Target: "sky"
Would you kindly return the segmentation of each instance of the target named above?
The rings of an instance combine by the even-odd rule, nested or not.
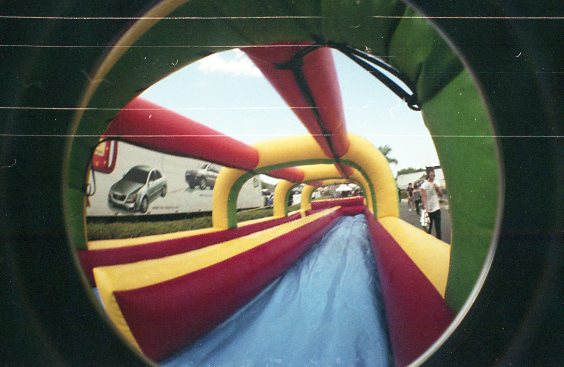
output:
[[[237,49],[212,55],[182,69],[157,83],[143,93],[142,97],[248,144],[275,137],[308,134],[305,128],[270,84],[244,53]],[[394,177],[399,169],[410,167],[419,168],[439,163],[432,140],[419,112],[412,110],[380,82],[338,51],[332,50],[342,95],[347,128],[348,131],[365,137],[376,146],[387,145],[392,148],[389,156],[399,161],[391,166]]]

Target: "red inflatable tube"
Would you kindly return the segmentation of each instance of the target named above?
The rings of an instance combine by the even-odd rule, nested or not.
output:
[[[340,157],[346,153],[349,147],[341,95],[334,62],[329,48],[321,47],[307,54],[303,59],[302,73],[312,96],[315,96],[315,106],[312,106],[297,81],[293,71],[289,69],[281,69],[278,65],[287,63],[298,53],[309,46],[309,44],[299,44],[297,45],[276,45],[261,47],[246,48],[242,49],[251,59],[295,113],[315,139],[328,157],[335,158]],[[311,107],[316,107],[320,118],[319,122]],[[320,121],[324,127],[325,131],[319,126]]]
[[[341,208],[342,211],[344,216],[353,216],[361,214],[365,214],[366,206],[362,205],[358,205],[356,206],[345,206]]]
[[[309,216],[315,214],[324,210],[326,209],[309,209],[305,211],[306,216]],[[341,209],[342,211],[342,208]]]
[[[298,213],[284,218],[277,218],[270,220],[251,224],[232,229],[173,239],[139,245],[95,250],[87,250],[79,251],[78,255],[84,272],[92,286],[96,286],[93,275],[93,269],[96,267],[122,264],[164,257],[178,254],[194,250],[243,236],[279,225],[300,218],[300,214]]]
[[[315,97],[315,101],[322,121],[329,134],[334,153],[338,157],[344,156],[349,148],[349,143],[346,126],[341,94],[335,66],[330,48],[323,47],[307,55],[304,59],[303,71],[307,82],[312,92]],[[317,137],[318,141],[326,137]]]
[[[335,164],[335,166],[340,174],[344,177],[349,177],[354,174],[354,169],[351,167],[346,165],[340,164]]]
[[[114,292],[115,296],[121,310],[140,348],[149,358],[159,361],[171,355],[211,330],[258,294],[261,290],[283,273],[319,239],[341,214],[337,211],[246,252],[214,265],[165,282],[133,290]]]
[[[283,179],[293,182],[301,182],[304,180],[305,174],[301,169],[294,167],[285,168],[269,171],[265,173],[271,177]]]
[[[389,233],[378,223],[370,212],[366,211],[366,218],[372,238],[372,242],[381,284],[388,323],[391,342],[396,366],[405,366],[411,363],[434,343],[452,322],[454,314],[448,307],[441,296],[416,265],[402,249]]]
[[[311,186],[320,187],[324,186],[323,185],[323,181],[308,181],[307,184]]]
[[[360,196],[355,196],[357,197],[344,198],[330,199],[326,200],[314,201],[312,203],[312,209],[324,209],[337,206],[345,207],[354,206],[352,207],[360,206],[364,206],[364,198]]]
[[[113,137],[140,146],[164,153],[201,159],[218,163],[230,167],[248,170],[254,169],[259,161],[258,152],[253,148],[245,144],[183,116],[140,98],[136,98],[127,105],[116,117],[109,126],[104,135],[105,139]]]
[[[347,206],[342,206],[340,210],[342,211],[343,216],[354,216],[360,214],[364,214],[366,209],[366,205],[351,205]],[[305,212],[307,216],[317,213],[324,210],[328,207],[331,207],[335,205],[328,205],[330,206],[306,210],[306,212]]]

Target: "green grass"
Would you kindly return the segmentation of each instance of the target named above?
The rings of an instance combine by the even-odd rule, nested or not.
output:
[[[198,229],[212,227],[211,213],[202,214],[198,213],[190,217],[185,217],[177,219],[161,219],[155,216],[149,220],[143,217],[121,217],[117,219],[106,219],[88,218],[87,229],[88,240],[116,239],[137,237]],[[261,208],[242,211],[237,213],[238,221],[240,222],[272,216],[273,212],[272,208]],[[290,211],[299,210],[299,204],[290,207]]]

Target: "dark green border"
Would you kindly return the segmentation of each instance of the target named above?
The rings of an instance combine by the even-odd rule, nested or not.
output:
[[[438,33],[430,26],[429,22],[397,1],[363,2],[357,6],[331,1],[305,1],[297,5],[289,5],[282,1],[272,3],[271,8],[257,7],[253,0],[217,4],[209,1],[192,0],[170,16],[204,17],[208,21],[193,21],[169,20],[160,22],[138,40],[135,48],[128,49],[98,88],[89,105],[93,107],[121,107],[138,93],[159,79],[206,55],[236,46],[307,40],[344,43],[363,49],[369,49],[400,70],[416,88],[427,126],[433,135],[447,137],[434,139],[447,181],[449,192],[455,193],[452,220],[452,265],[449,275],[446,298],[452,308],[457,311],[463,306],[482,269],[494,232],[500,169],[496,155],[497,147],[490,124],[482,99],[458,58]],[[73,241],[78,248],[85,248],[84,219],[82,200],[84,177],[97,138],[117,111],[93,109],[85,112],[80,124],[72,131],[85,138],[75,139],[71,148],[69,170],[69,203],[67,209]],[[450,144],[448,137],[482,135],[480,145],[460,153],[455,151],[469,144]],[[458,106],[472,106],[478,113],[466,108],[463,115],[451,107],[460,94],[456,83],[464,85],[465,93]],[[481,177],[469,175],[470,170],[459,169],[469,164],[481,167]],[[285,16],[289,18],[237,18],[256,14]],[[311,18],[295,18],[302,10],[317,15]],[[368,18],[365,14],[390,14],[393,18]],[[475,226],[468,226],[467,214],[478,220]],[[213,14],[229,17],[229,19],[209,19]],[[182,37],[172,36],[170,32],[172,26]],[[174,45],[197,45],[190,48],[175,48]],[[481,220],[480,213],[486,213],[487,220]],[[367,37],[368,33],[387,37]],[[419,34],[416,40],[411,34]],[[231,217],[228,225],[234,225]]]
[[[8,365],[87,365],[94,361],[100,365],[142,365],[146,363],[120,340],[88,291],[71,248],[76,240],[85,241],[77,232],[82,229],[82,188],[89,155],[111,112],[95,116],[81,130],[94,136],[75,138],[85,144],[69,164],[68,133],[78,131],[70,127],[74,112],[65,108],[76,106],[88,80],[84,73],[94,69],[110,43],[132,23],[129,17],[141,14],[146,4],[117,0],[109,2],[68,1],[63,3],[47,0],[41,3],[24,0],[0,5],[4,17],[0,22],[5,45],[99,45],[103,47],[79,48],[18,47],[9,49],[9,57],[0,57],[0,66],[4,70],[1,94],[2,106],[45,106],[49,109],[0,109],[2,128],[0,184],[1,287],[2,359]],[[562,206],[556,198],[562,198],[562,169],[558,136],[562,136],[562,98],[553,73],[560,64],[562,21],[553,17],[561,12],[561,4],[555,1],[519,2],[508,6],[503,1],[478,1],[471,2],[410,2],[424,14],[436,16],[432,21],[456,48],[470,68],[490,111],[498,137],[503,176],[498,227],[499,234],[494,256],[488,259],[489,271],[480,292],[451,335],[427,361],[426,365],[560,365],[560,320],[562,299]],[[348,35],[340,29],[354,28],[348,36],[362,43],[374,33],[363,25],[384,23],[382,34],[393,32],[399,19],[350,18],[351,7],[334,13],[333,17],[293,20],[300,32],[310,35],[321,35],[322,19],[336,23],[324,35],[333,39]],[[362,2],[362,14],[401,14],[404,7],[399,3]],[[107,82],[113,84],[116,109],[124,105],[132,94],[153,82],[128,87],[111,78]],[[286,8],[289,14],[318,15],[328,4],[305,1]],[[91,17],[117,17],[112,22],[74,21],[40,16]],[[278,30],[279,19],[249,24],[257,29]],[[271,8],[240,6],[240,10],[266,13]],[[143,68],[132,67],[126,72],[144,77]],[[166,62],[151,58],[144,66],[158,66]],[[230,14],[210,6],[206,14]],[[107,108],[107,101],[100,97],[98,106]],[[359,27],[348,27],[347,19],[354,20]],[[222,32],[195,33],[212,37]],[[274,13],[286,4],[275,2]],[[377,51],[390,47],[382,41]],[[538,193],[530,199],[530,186]],[[295,32],[294,37],[299,39],[303,33]]]

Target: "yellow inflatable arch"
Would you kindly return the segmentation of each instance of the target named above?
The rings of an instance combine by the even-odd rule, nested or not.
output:
[[[360,185],[370,198],[371,194],[366,181],[358,170],[353,169],[348,179],[343,179],[335,165],[327,164],[321,164],[317,165],[303,166],[297,167],[305,173],[303,181],[306,185],[304,188],[306,194],[301,196],[301,205],[300,209],[303,211],[311,208],[311,195],[317,187],[307,184],[309,182],[320,182],[324,185],[328,185],[332,183],[347,183],[352,181],[356,182]],[[274,217],[280,217],[288,215],[288,201],[287,199],[289,191],[299,183],[286,180],[281,180],[275,188],[273,205],[274,203],[273,213]],[[367,206],[372,208],[371,201]]]
[[[270,170],[291,166],[326,163],[335,163],[327,157],[312,136],[300,136],[298,137],[286,138],[267,141],[253,145],[259,153],[259,162],[256,169],[251,172],[229,168],[222,169],[217,179],[213,196],[212,225],[217,228],[232,228],[236,226],[236,204],[238,192],[246,180],[258,173],[265,173]],[[342,157],[341,162],[356,169],[359,173],[355,175],[355,179],[366,187],[367,200],[370,209],[376,218],[389,217],[398,217],[399,213],[396,184],[386,159],[372,144],[365,139],[353,134],[349,134],[350,147]]]
[[[364,178],[357,173],[359,172],[355,170],[353,175],[359,176],[356,178],[349,175],[349,179],[326,179],[319,181],[318,185],[305,184],[304,188],[302,190],[300,198],[300,210],[304,211],[308,210],[312,208],[311,202],[312,200],[312,196],[315,190],[321,187],[332,185],[346,184],[351,183],[356,183],[362,188],[364,197],[364,205],[369,208],[373,205],[368,203],[368,198],[371,196],[366,194],[368,187],[366,183],[362,183],[357,178]]]

